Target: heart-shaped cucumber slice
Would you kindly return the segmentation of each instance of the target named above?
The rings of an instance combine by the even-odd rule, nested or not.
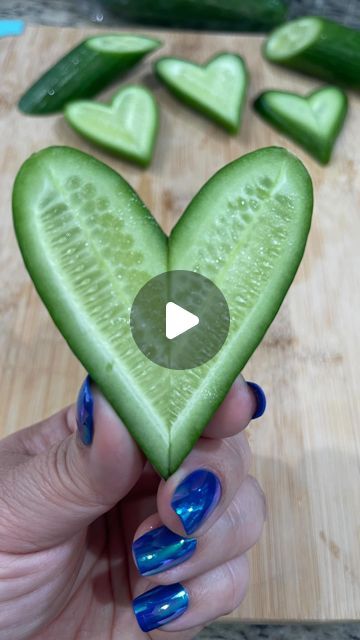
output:
[[[198,65],[192,62],[172,57],[163,57],[155,63],[155,70],[158,76],[175,95],[190,106],[201,112],[222,126],[231,133],[236,133],[239,129],[246,97],[248,81],[248,75],[244,60],[238,55],[227,53],[215,55],[206,65]]]
[[[151,161],[157,134],[159,117],[157,103],[152,93],[143,86],[131,85],[120,89],[114,96],[110,105],[103,104],[93,101],[75,101],[67,105],[64,112],[65,117],[70,125],[79,133],[93,142],[110,151],[142,166],[147,166]]]
[[[341,130],[347,113],[348,103],[346,94],[337,87],[328,86],[312,92],[304,97],[291,92],[278,91],[272,90],[263,92],[254,102],[254,108],[261,116],[280,131],[288,136],[303,147],[321,163],[325,165],[329,162],[334,144]]]
[[[166,478],[175,471],[189,452],[271,323],[296,272],[303,253],[310,225],[313,199],[311,180],[305,168],[295,156],[280,148],[264,148],[239,158],[216,173],[197,194],[168,238],[131,187],[114,171],[93,157],[71,148],[51,147],[31,156],[19,171],[13,190],[13,213],[16,233],[25,264],[53,319],[74,352],[103,392],[159,473]],[[130,314],[133,301],[142,286],[155,276],[170,270],[185,270],[199,273],[213,281],[225,295],[230,311],[230,330],[225,343],[215,357],[198,367],[185,370],[167,369],[148,360],[136,345],[131,333]]]

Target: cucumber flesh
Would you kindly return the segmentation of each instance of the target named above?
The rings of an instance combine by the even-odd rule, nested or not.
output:
[[[273,61],[282,60],[297,54],[304,49],[311,45],[318,37],[321,31],[321,22],[316,18],[304,18],[279,28],[269,38],[266,45],[266,51],[267,57]]]
[[[111,35],[92,37],[82,42],[68,53],[38,79],[26,92],[21,98],[18,105],[22,112],[33,115],[42,115],[61,111],[67,102],[81,98],[92,97],[117,78],[123,74],[136,64],[147,54],[158,48],[161,43],[151,38],[126,34],[122,35]]]
[[[304,17],[289,22],[275,29],[270,35],[266,41],[263,49],[265,57],[270,61],[331,82],[341,83],[345,86],[360,88],[360,31],[345,26],[329,20],[317,17]]]
[[[254,109],[266,120],[280,131],[288,136],[303,147],[321,163],[326,164],[330,159],[333,147],[342,127],[347,113],[348,103],[345,93],[336,87],[324,87],[303,97],[293,93],[273,90],[264,92],[254,101]]]
[[[147,54],[160,46],[161,42],[148,37],[128,34],[122,34],[120,35],[114,35],[94,36],[86,40],[87,47],[100,53],[126,54],[141,53]]]
[[[105,164],[75,149],[54,147],[39,152],[26,161],[16,178],[13,195],[13,211],[16,234],[25,263],[39,293],[55,322],[72,349],[124,422],[156,469],[165,479],[175,471],[189,452],[272,321],[295,274],[303,253],[310,224],[312,208],[312,187],[309,175],[299,160],[282,148],[269,148],[250,153],[223,168],[201,189],[173,230],[169,240],[130,186]],[[137,347],[132,337],[129,318],[132,303],[140,288],[151,278],[168,270],[191,270],[210,278],[223,292],[229,305],[231,319],[229,336],[222,348],[213,359],[196,368],[187,370],[169,370],[148,360]]]
[[[166,85],[170,91],[184,102],[209,117],[232,133],[236,133],[239,129],[246,96],[248,81],[248,75],[244,61],[239,55],[224,53],[214,57],[206,64],[201,66],[189,61],[170,57],[161,58],[155,65],[155,70],[158,76]]]
[[[159,116],[157,103],[151,92],[142,86],[130,85],[119,90],[113,98],[111,104],[103,104],[92,101],[75,101],[66,105],[64,112],[65,117],[69,124],[80,134],[100,146],[141,166],[146,166],[151,162],[157,133]]]

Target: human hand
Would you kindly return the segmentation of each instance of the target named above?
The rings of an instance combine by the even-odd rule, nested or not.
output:
[[[248,386],[240,375],[192,451],[177,472],[165,482],[153,470],[122,423],[97,389],[86,380],[80,392],[77,405],[63,410],[46,420],[14,434],[0,442],[0,640],[83,640],[140,640],[147,637],[153,639],[191,640],[208,622],[237,608],[246,593],[249,575],[245,553],[260,537],[265,515],[265,500],[257,482],[249,476],[250,452],[246,437],[241,433],[254,414],[260,415],[265,407],[264,395],[257,386]]]

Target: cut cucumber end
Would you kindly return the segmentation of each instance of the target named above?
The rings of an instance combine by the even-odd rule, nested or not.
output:
[[[272,61],[282,61],[294,56],[305,49],[317,39],[321,31],[322,27],[321,20],[315,17],[305,17],[290,22],[277,28],[269,37],[265,43],[264,48],[265,57]]]
[[[111,53],[133,53],[149,52],[159,48],[162,44],[161,41],[143,36],[137,36],[129,34],[110,34],[112,35],[96,36],[88,39],[86,43],[88,47],[98,52]]]

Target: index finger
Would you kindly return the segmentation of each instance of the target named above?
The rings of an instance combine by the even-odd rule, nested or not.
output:
[[[241,374],[236,379],[220,407],[219,407],[203,432],[202,437],[219,439],[232,436],[243,430],[253,418],[257,418],[264,414],[266,406],[266,399],[263,390],[256,383],[247,383]]]

